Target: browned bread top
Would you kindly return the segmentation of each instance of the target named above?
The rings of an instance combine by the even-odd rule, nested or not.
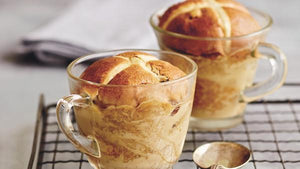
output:
[[[154,56],[146,53],[133,51],[135,52],[129,52],[121,53],[115,56],[110,57],[98,60],[92,64],[82,73],[81,77],[82,79],[102,84],[123,85],[132,85],[149,84],[153,84],[167,81],[177,79],[185,75],[185,73],[178,68],[169,63],[165,61],[160,60]]]
[[[176,4],[169,8],[163,15],[160,19],[159,26],[164,29],[169,31],[192,36],[205,37],[229,37],[242,35],[257,31],[260,27],[257,22],[250,14],[246,8],[237,2],[233,0],[186,0],[186,1]]]

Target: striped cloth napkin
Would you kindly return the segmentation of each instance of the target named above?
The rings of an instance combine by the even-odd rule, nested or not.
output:
[[[21,48],[21,53],[33,52],[37,57],[41,61],[54,64],[69,61],[81,56],[103,50],[125,48],[157,48],[156,39],[152,31],[149,23],[149,19],[152,13],[164,6],[174,3],[170,0],[166,1],[156,0],[146,1],[126,0],[128,1],[118,0],[85,0],[76,2],[66,9],[66,11],[60,16],[44,26],[28,34],[22,39]]]

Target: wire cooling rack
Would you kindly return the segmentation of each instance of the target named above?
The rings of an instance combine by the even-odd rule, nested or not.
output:
[[[296,99],[288,100],[263,100],[251,103],[247,107],[245,114],[245,119],[243,123],[232,129],[221,132],[209,132],[189,131],[185,143],[180,159],[173,169],[197,169],[197,166],[193,163],[192,156],[193,151],[199,146],[205,143],[216,141],[228,141],[240,143],[252,150],[252,160],[243,168],[248,169],[291,169],[300,168],[300,100]],[[38,168],[39,169],[91,169],[84,155],[73,147],[73,146],[60,131],[56,123],[55,104],[45,106],[43,100],[43,95],[40,100],[41,100],[37,117],[34,140],[30,160],[28,165],[28,169]],[[297,91],[300,91],[300,83]]]

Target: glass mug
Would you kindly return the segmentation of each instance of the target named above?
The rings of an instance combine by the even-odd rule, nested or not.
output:
[[[99,53],[78,58],[69,65],[67,69],[68,76],[71,94],[59,100],[57,106],[57,119],[61,130],[75,147],[87,155],[90,164],[96,169],[129,169],[134,168],[157,169],[164,169],[171,168],[174,163],[176,163],[182,151],[183,146],[188,128],[189,119],[191,114],[195,88],[197,67],[196,63],[186,56],[172,52],[153,50],[139,50],[153,55],[176,66],[187,74],[183,77],[178,79],[156,84],[134,85],[104,85],[80,79],[80,75],[90,64],[99,59],[104,57],[113,56],[120,53],[133,50],[113,50]]]
[[[204,130],[214,131],[233,127],[239,124],[243,121],[243,113],[247,103],[263,97],[273,92],[283,84],[287,73],[287,64],[285,55],[281,52],[279,48],[271,44],[263,42],[266,35],[272,24],[272,20],[270,16],[264,13],[254,9],[249,9],[252,16],[257,20],[261,27],[261,29],[255,32],[241,36],[220,38],[206,37],[199,37],[189,36],[168,31],[163,29],[158,26],[159,18],[167,8],[165,8],[153,14],[150,19],[150,23],[154,31],[161,49],[170,51],[174,51],[185,55],[191,58],[197,63],[198,67],[196,90],[190,125],[190,128]],[[259,83],[253,84],[253,80],[255,76],[257,65],[259,59],[267,59],[272,68],[272,73],[270,77],[264,81]],[[198,56],[190,55],[188,49],[193,50],[199,50],[203,55]],[[208,56],[203,54],[213,51],[219,51],[222,50],[223,56],[216,52]]]

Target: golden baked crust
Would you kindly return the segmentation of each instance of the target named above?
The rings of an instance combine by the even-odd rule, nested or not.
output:
[[[114,56],[98,60],[89,66],[82,74],[79,78],[101,84],[110,84],[107,86],[82,85],[80,89],[80,93],[86,94],[95,99],[94,101],[101,107],[105,107],[109,105],[129,105],[136,106],[150,98],[156,98],[162,101],[175,101],[182,98],[185,94],[186,90],[185,84],[182,83],[170,85],[169,87],[160,87],[159,93],[156,93],[154,85],[148,88],[135,86],[137,85],[150,84],[155,84],[171,80],[174,80],[184,76],[184,72],[178,68],[167,62],[160,60],[154,56],[141,52],[126,52]],[[184,87],[180,89],[176,88],[176,92],[172,91],[175,87]],[[119,86],[108,86],[111,85],[125,85],[129,87]]]
[[[147,71],[140,66],[136,64],[133,64],[116,75],[108,84],[121,85],[132,85],[147,84],[151,84],[158,83],[159,81],[159,79],[154,76],[153,73],[151,73]]]
[[[81,78],[83,79],[97,83],[103,84],[107,84],[110,80],[111,73],[120,69],[122,70],[123,69],[129,66],[128,62],[126,59],[118,57],[108,57],[110,58],[105,58],[97,61],[91,65],[82,73]]]
[[[154,56],[141,52],[125,52],[112,57],[101,59],[95,62],[91,65],[82,73],[81,77],[82,79],[102,84],[125,85],[153,84],[171,80],[178,79],[186,74],[178,68],[167,62],[158,59]]]
[[[160,18],[159,26],[163,29],[173,32],[186,35],[200,37],[228,37],[244,35],[258,30],[260,27],[256,21],[250,14],[246,8],[234,0],[186,0],[186,1],[176,4],[169,8]],[[162,38],[165,45],[170,48],[181,52],[197,56],[209,57],[213,57],[224,54],[230,51],[230,46],[236,45],[239,43],[232,44],[228,41],[206,41],[182,39],[175,37],[167,36]]]

